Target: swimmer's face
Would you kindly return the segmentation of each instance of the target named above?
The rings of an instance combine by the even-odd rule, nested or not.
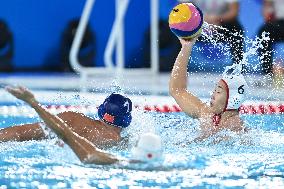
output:
[[[213,113],[217,114],[222,113],[226,105],[227,94],[226,87],[225,83],[221,80],[217,83],[217,84],[215,88],[211,97],[210,105],[211,109],[212,107]]]

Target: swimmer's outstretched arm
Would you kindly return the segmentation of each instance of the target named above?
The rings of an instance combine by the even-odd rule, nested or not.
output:
[[[96,146],[86,139],[73,132],[68,126],[65,122],[56,115],[54,115],[49,112],[39,104],[32,93],[27,89],[23,87],[18,87],[14,88],[10,87],[7,87],[6,90],[17,98],[22,100],[29,104],[39,115],[47,125],[49,127],[56,133],[58,137],[62,139],[66,143],[67,143],[76,154],[83,163],[96,164],[110,164],[118,162],[119,160],[111,155],[97,148]]]
[[[205,111],[207,106],[198,98],[191,93],[192,92],[187,91],[187,71],[189,59],[191,54],[192,48],[195,43],[197,39],[197,37],[187,41],[182,39],[180,39],[180,40],[182,47],[178,55],[172,70],[171,76],[169,84],[169,91],[183,111],[188,114],[194,118],[198,118],[201,116],[201,112]]]

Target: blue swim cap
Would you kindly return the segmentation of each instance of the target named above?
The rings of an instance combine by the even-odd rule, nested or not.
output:
[[[129,126],[131,122],[132,118],[131,114],[132,108],[132,103],[130,99],[122,95],[114,93],[113,93],[105,99],[104,103],[99,106],[98,111],[98,115],[101,120],[108,124],[122,128],[125,128]]]

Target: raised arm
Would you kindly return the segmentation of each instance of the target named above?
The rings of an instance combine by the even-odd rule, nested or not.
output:
[[[15,88],[7,87],[7,91],[19,99],[23,100],[31,106],[39,115],[47,125],[49,127],[56,133],[58,137],[62,139],[66,143],[67,143],[83,163],[106,164],[110,164],[114,163],[118,161],[118,159],[109,154],[98,149],[96,146],[86,139],[73,132],[64,121],[57,116],[52,114],[39,104],[32,93],[24,87],[19,87]]]
[[[193,45],[194,45],[197,38],[195,38],[189,41],[187,41],[180,39],[182,46],[182,47],[178,55],[172,70],[171,76],[169,84],[169,91],[171,95],[176,101],[182,110],[189,115],[194,118],[199,118],[203,109],[206,109],[206,105],[198,98],[195,96],[189,91],[187,91],[187,68],[192,49]]]

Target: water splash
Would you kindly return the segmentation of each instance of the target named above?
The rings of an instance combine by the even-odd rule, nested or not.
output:
[[[129,140],[128,143],[129,149],[130,149],[135,146],[137,141],[139,140],[139,136],[144,133],[156,133],[157,124],[150,113],[146,113],[140,109],[135,108],[132,112],[133,119],[129,127],[123,130],[122,135],[123,136],[127,136]]]
[[[246,50],[243,54],[243,59],[241,63],[248,67],[252,65],[250,63],[249,65],[249,60],[248,60],[250,56],[254,55],[258,55],[258,50],[264,48],[263,44],[268,42],[270,39],[267,32],[263,32],[261,37],[256,37],[254,40],[250,39],[245,40],[245,42],[247,46]],[[259,63],[254,66],[252,66],[253,71],[258,71],[259,69]],[[263,55],[257,59],[258,61],[264,58],[264,55]],[[266,53],[270,53],[272,52],[268,52]]]
[[[221,41],[225,41],[226,36],[218,31],[223,30],[228,31],[227,29],[220,26],[212,25],[214,24],[209,24],[205,22],[203,26],[202,37],[202,42],[204,42],[212,44],[214,48],[216,48],[222,52],[222,54],[226,55],[230,55],[230,46],[227,44],[225,44]],[[202,46],[199,50],[203,50]]]
[[[120,85],[119,84],[118,80],[116,79],[114,79],[111,84],[110,88],[112,92],[117,93],[121,93],[122,91],[122,89]]]
[[[261,67],[260,66],[260,62],[265,56],[258,57],[258,53],[259,49],[263,49],[265,44],[270,40],[269,36],[267,32],[262,33],[261,37],[256,37],[253,39],[246,37],[240,32],[236,31],[236,32],[229,31],[229,30],[223,27],[210,24],[205,22],[203,28],[202,36],[201,41],[207,43],[209,43],[216,49],[224,56],[231,56],[230,49],[235,47],[233,47],[233,37],[237,37],[241,40],[237,41],[241,43],[243,39],[245,48],[242,53],[243,59],[239,61],[239,64],[243,65],[242,70],[245,66],[245,68],[253,72],[259,72]],[[197,47],[194,49],[202,53],[204,50],[204,46],[200,47]],[[214,52],[209,51],[208,58],[212,57]],[[253,64],[250,62],[259,62]],[[199,69],[202,70],[202,64]],[[214,70],[214,65],[212,65],[212,69]],[[266,53],[272,53],[271,51]],[[227,35],[223,34],[226,33]]]

